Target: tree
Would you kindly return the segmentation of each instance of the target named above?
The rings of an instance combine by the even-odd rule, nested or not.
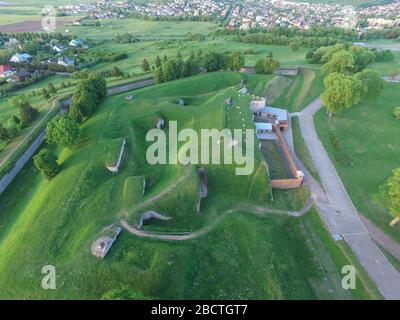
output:
[[[1,123],[0,124],[0,139],[1,141],[5,141],[9,139],[10,138],[10,134],[7,128]]]
[[[124,75],[124,74],[118,67],[114,66],[111,71],[111,76],[114,77],[120,77]]]
[[[145,73],[146,72],[150,70],[150,66],[146,58],[145,57],[142,61],[142,69]]]
[[[68,114],[64,114],[60,117],[56,117],[48,123],[47,128],[46,139],[49,144],[56,145],[62,147],[71,147],[75,145],[79,142],[80,138],[80,131],[79,124],[74,120]]]
[[[82,80],[78,85],[74,95],[72,101],[70,108],[70,113],[72,118],[78,122],[81,123],[91,115],[94,113],[98,105],[107,93],[106,81],[100,74],[96,73],[90,73],[87,78]]]
[[[153,73],[154,81],[158,84],[162,83],[164,81],[163,70],[161,66],[160,66],[156,68]]]
[[[32,107],[27,101],[23,101],[20,105],[19,109],[20,116],[21,126],[24,127],[34,121],[38,113],[38,111],[37,109]]]
[[[58,163],[57,162],[57,157],[49,150],[45,148],[32,158],[36,167],[43,175],[47,180],[50,180],[56,176],[60,171],[60,167]]]
[[[334,73],[351,74],[354,72],[355,68],[355,61],[353,55],[349,52],[345,50],[341,50],[333,54],[331,59],[326,63],[322,66],[321,70],[324,75],[329,75],[327,74]]]
[[[390,213],[394,216],[394,219],[390,222],[390,226],[394,227],[393,226],[400,221],[400,167],[392,171],[393,175],[388,179],[386,183],[381,186],[378,193],[374,198],[375,202],[382,207],[388,209]]]
[[[232,55],[230,63],[230,66],[229,66],[231,70],[238,71],[244,66],[245,61],[243,56],[238,52],[234,52]]]
[[[161,59],[160,59],[159,55],[157,55],[155,64],[156,68],[163,66],[162,65]]]
[[[350,52],[352,53],[354,60],[355,72],[359,72],[365,69],[365,67],[374,61],[376,57],[374,52],[372,50],[358,46],[353,46],[350,48]]]
[[[364,99],[373,100],[371,99],[376,99],[380,96],[383,91],[384,87],[384,82],[381,78],[378,72],[374,70],[367,69],[360,72],[355,75],[366,87],[366,93],[363,98]]]
[[[323,102],[327,109],[329,115],[331,118],[333,114],[339,112],[343,107],[348,108],[358,104],[361,100],[363,96],[366,92],[366,86],[356,77],[342,74],[338,73],[330,73],[324,80],[326,90],[322,93],[321,98]]]
[[[393,112],[394,116],[395,116],[396,120],[400,120],[400,106],[398,107],[396,107]]]
[[[150,298],[144,296],[142,292],[126,287],[124,287],[120,289],[115,289],[108,292],[104,294],[101,298],[103,300],[146,300]]]
[[[270,52],[267,57],[258,61],[255,66],[256,73],[265,74],[271,74],[275,72],[279,67],[279,61],[274,59],[272,53]]]
[[[288,48],[292,50],[292,52],[297,52],[300,48],[300,46],[298,42],[296,41],[292,41],[294,42],[290,42],[288,46]]]
[[[49,99],[50,97],[49,92],[44,88],[42,88],[42,94],[45,99]]]
[[[51,83],[53,82],[49,82],[48,85],[48,92],[52,93],[50,94],[54,94],[58,91],[57,90],[53,84]]]

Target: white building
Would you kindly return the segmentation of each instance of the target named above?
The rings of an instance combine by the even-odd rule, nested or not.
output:
[[[11,57],[10,62],[19,63],[23,63],[30,62],[32,60],[32,56],[28,54],[24,53],[21,54],[17,53]]]

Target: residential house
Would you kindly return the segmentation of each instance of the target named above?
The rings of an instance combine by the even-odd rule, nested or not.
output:
[[[83,40],[79,39],[74,39],[69,42],[69,46],[74,47],[80,47],[84,45],[84,44]]]
[[[66,67],[70,66],[74,66],[75,63],[73,58],[69,57],[62,57],[58,58],[57,62],[58,64]]]
[[[63,53],[66,49],[67,48],[63,45],[57,44],[58,45],[53,45],[52,48],[53,51],[57,53]]]
[[[16,53],[11,57],[10,62],[19,63],[27,63],[32,61],[32,56],[26,53]]]
[[[0,65],[0,78],[6,78],[12,76],[14,73],[13,68],[7,65]]]
[[[11,83],[15,83],[24,81],[28,78],[31,77],[31,73],[27,71],[20,71],[15,74],[10,78],[7,81]]]

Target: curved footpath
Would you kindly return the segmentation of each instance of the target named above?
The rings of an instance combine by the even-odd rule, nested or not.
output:
[[[361,220],[340,178],[316,132],[313,119],[313,115],[322,107],[322,103],[319,97],[300,112],[296,114],[299,118],[301,133],[303,137],[319,175],[328,201],[317,202],[317,208],[332,235],[337,236],[341,236],[349,245],[358,258],[360,262],[383,295],[387,299],[400,299],[400,274],[390,263],[371,238],[369,231]]]

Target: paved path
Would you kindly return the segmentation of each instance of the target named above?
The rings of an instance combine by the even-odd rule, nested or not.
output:
[[[323,188],[326,194],[327,202],[317,202],[317,207],[328,228],[333,235],[341,235],[349,245],[358,258],[360,262],[383,295],[387,299],[400,299],[400,274],[394,268],[372,240],[368,230],[361,220],[338,174],[322,144],[318,136],[314,126],[313,115],[323,106],[319,98],[314,101],[302,111],[296,114],[299,118],[301,132],[322,182]]]

